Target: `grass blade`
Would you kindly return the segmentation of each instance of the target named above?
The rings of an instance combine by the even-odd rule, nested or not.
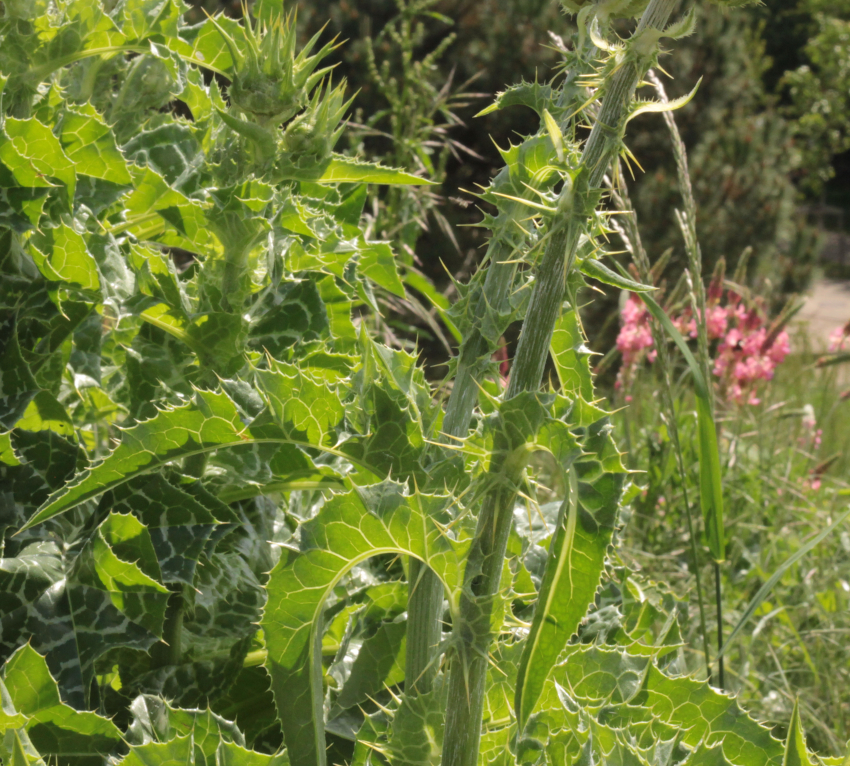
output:
[[[713,558],[717,562],[722,562],[725,558],[725,538],[723,514],[722,477],[716,431],[710,400],[710,392],[699,364],[682,336],[672,323],[666,313],[656,301],[646,293],[636,293],[644,303],[652,316],[656,319],[683,354],[693,377],[697,401],[699,462],[700,472],[700,496],[708,546]]]
[[[850,509],[849,509],[825,529],[819,533],[781,564],[773,574],[758,591],[747,606],[738,622],[733,629],[718,652],[718,657],[723,655],[751,617],[786,571],[822,541],[850,516]]]

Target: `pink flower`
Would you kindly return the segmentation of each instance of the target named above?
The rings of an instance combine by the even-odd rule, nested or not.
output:
[[[720,305],[724,298],[721,280],[712,280],[710,300],[705,313],[706,333],[710,341],[718,341],[714,346],[713,374],[718,380],[716,385],[728,400],[739,405],[760,405],[757,388],[761,381],[773,380],[776,366],[784,361],[790,351],[788,332],[780,331],[773,338],[765,317],[763,301],[758,298],[744,299],[735,293],[727,292],[725,305]],[[656,360],[657,355],[649,325],[650,317],[647,310],[637,297],[630,295],[621,309],[622,326],[617,338],[617,348],[621,352],[623,361],[616,388],[627,387],[638,363],[644,359],[651,363]],[[692,308],[684,307],[681,311],[670,316],[670,320],[683,336],[697,337],[697,326]],[[846,341],[850,349],[850,322],[837,342]],[[838,338],[838,331],[832,335]]]
[[[623,357],[623,365],[627,368],[635,364],[641,352],[653,346],[653,337],[648,323],[649,315],[642,303],[632,295],[630,295],[621,312],[623,323],[617,338],[616,344]]]
[[[759,355],[767,337],[767,331],[763,326],[743,339],[742,346],[743,353],[748,356]]]
[[[643,320],[647,314],[647,310],[641,301],[632,294],[630,294],[621,311],[622,320],[624,324],[637,324]]]
[[[737,350],[744,337],[741,331],[736,328],[731,328],[721,342],[720,347],[721,350]]]
[[[721,306],[716,306],[707,310],[707,319],[706,326],[707,334],[710,339],[716,339],[721,338],[726,331],[728,324],[727,309]]]
[[[790,341],[787,331],[782,331],[777,336],[771,345],[766,351],[767,355],[775,365],[781,364],[790,352]]]
[[[850,350],[850,321],[842,327],[835,328],[829,336],[829,342],[828,351],[835,352]]]

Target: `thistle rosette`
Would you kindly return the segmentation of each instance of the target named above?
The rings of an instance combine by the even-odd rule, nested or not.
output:
[[[336,47],[335,39],[324,46],[314,55],[310,54],[323,30],[317,33],[300,52],[296,53],[296,34],[294,14],[276,18],[268,23],[257,21],[252,23],[246,8],[242,39],[238,42],[213,18],[213,22],[224,39],[233,62],[232,79],[228,94],[232,104],[258,125],[272,127],[278,126],[289,120],[308,103],[310,92],[333,67],[317,68],[322,60]]]

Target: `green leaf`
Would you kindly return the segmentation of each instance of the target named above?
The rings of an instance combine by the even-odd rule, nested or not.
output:
[[[344,453],[379,470],[379,475],[397,478],[422,477],[421,459],[427,449],[427,439],[434,426],[438,416],[430,395],[430,389],[414,356],[376,343],[362,333],[361,344],[363,364],[356,378],[359,395],[355,406],[348,409],[348,422],[362,434],[350,439],[340,446]]]
[[[360,705],[375,697],[386,688],[394,686],[404,680],[404,663],[406,626],[405,622],[388,622],[382,624],[375,634],[365,639],[351,668],[350,674],[335,703],[341,708],[345,709]]]
[[[31,431],[16,428],[9,436],[8,445],[13,449],[10,457],[14,460],[0,467],[0,481],[3,485],[6,503],[1,526],[10,526],[17,530],[39,505],[47,499],[51,492],[59,488],[87,463],[85,455],[78,444],[68,440],[52,429]]]
[[[29,645],[24,645],[6,662],[3,672],[3,681],[13,707],[26,719],[23,728],[33,746],[44,758],[97,756],[106,757],[118,747],[122,738],[120,730],[108,719],[87,711],[80,712],[62,703],[56,682],[50,674],[45,659]]]
[[[273,696],[269,688],[270,680],[266,668],[253,666],[242,668],[235,680],[224,694],[212,703],[214,711],[229,719],[233,719],[245,735],[246,741],[250,744],[267,731],[277,729],[277,739],[280,735]]]
[[[616,523],[625,472],[613,473],[606,471],[603,465],[608,440],[606,419],[589,429],[588,454],[578,459],[570,469],[567,495],[560,510],[554,539],[549,546],[549,552],[532,624],[523,652],[516,683],[515,704],[518,727],[522,731],[538,700],[551,670],[575,633],[594,599],[602,577],[607,549],[611,542]]]
[[[366,249],[360,251],[359,263],[361,272],[374,282],[393,294],[401,298],[406,298],[404,286],[399,277],[396,265],[395,256],[389,243],[383,242],[368,242]]]
[[[125,160],[117,146],[110,129],[91,106],[87,106],[84,113],[70,109],[66,110],[62,119],[60,140],[64,152],[71,161],[79,164],[79,173],[119,184],[130,184],[132,180],[129,174]]]
[[[564,151],[564,146],[563,135],[557,123],[548,110],[549,109],[543,108],[543,120],[547,131],[555,149],[557,157],[559,162],[563,162],[565,158]]]
[[[544,110],[553,100],[553,88],[549,85],[542,84],[536,82],[524,82],[508,87],[505,91],[498,93],[495,102],[479,112],[475,117],[480,117],[513,105],[524,105],[534,110],[542,118]]]
[[[190,127],[186,125],[167,123],[148,130],[143,130],[123,145],[122,149],[130,160],[139,165],[146,165],[163,177],[168,184],[182,193],[188,195],[195,192],[199,184],[199,176],[204,165],[204,156],[202,148]]]
[[[440,678],[430,692],[411,697],[404,695],[401,704],[394,714],[390,729],[387,748],[392,766],[431,766],[441,762],[446,699],[446,691]]]
[[[188,735],[183,737],[176,737],[166,742],[152,742],[131,747],[129,753],[119,762],[120,766],[195,766],[194,749],[192,737]]]
[[[681,731],[681,742],[692,747],[721,745],[726,760],[740,766],[780,766],[783,752],[782,743],[772,737],[769,731],[742,711],[735,699],[718,692],[705,683],[681,676],[672,678],[666,675],[654,665],[651,657],[631,654],[627,651],[575,646],[568,649],[564,659],[554,671],[553,678],[568,691],[573,698],[595,706],[600,704],[619,705],[620,715],[632,720],[644,720],[647,712],[660,721]]]
[[[244,365],[244,353],[247,337],[247,329],[242,317],[236,314],[221,312],[208,312],[194,316],[186,329],[186,343],[198,353],[200,363],[222,377],[233,375]]]
[[[723,514],[722,474],[717,439],[716,425],[713,418],[710,397],[713,395],[703,377],[700,367],[684,339],[661,307],[647,293],[637,293],[650,313],[661,325],[683,354],[692,375],[697,401],[700,492],[701,504],[709,550],[717,563],[725,560],[725,536]]]
[[[376,163],[363,162],[341,155],[335,155],[317,182],[322,184],[339,183],[369,183],[391,185],[436,185],[433,181],[398,170],[382,166]]]
[[[812,762],[806,747],[804,734],[799,712],[799,701],[795,700],[794,706],[786,740],[784,756],[782,762],[782,766],[811,766]]]
[[[193,62],[206,69],[228,76],[227,72],[232,68],[234,63],[229,48],[219,26],[232,37],[237,39],[244,34],[238,21],[220,14],[214,21],[208,18],[196,26],[182,28],[180,37],[171,37],[168,41],[168,46],[186,60]]]
[[[135,272],[138,283],[138,289],[145,295],[161,300],[171,309],[176,311],[185,316],[192,313],[192,306],[184,287],[180,282],[172,259],[165,257],[160,250],[131,244],[129,259]]]
[[[21,741],[20,735],[18,731],[6,731],[7,738],[11,735],[12,739],[11,756],[10,762],[11,766],[42,766],[45,762],[28,752]]]
[[[561,314],[555,326],[550,347],[552,357],[564,394],[569,397],[589,403],[595,399],[590,364],[590,357],[593,352],[587,347],[577,314],[572,307]]]
[[[220,245],[211,229],[205,206],[170,187],[162,176],[149,168],[133,168],[134,190],[124,201],[126,222],[117,227],[132,234],[140,241],[154,241],[169,246],[181,247],[190,251],[214,254],[220,251]]]
[[[247,750],[237,744],[222,741],[217,752],[217,766],[289,766],[290,760],[285,751],[274,754],[266,754]]]
[[[225,511],[223,518],[216,518],[210,510],[189,493],[168,482],[161,472],[150,475],[143,475],[117,487],[107,501],[113,513],[133,514],[144,526],[150,535],[163,582],[182,582],[190,586],[194,585],[195,567],[211,534],[219,523],[236,520],[231,511],[224,506],[217,510]]]
[[[32,254],[37,266],[45,278],[50,281],[67,283],[79,289],[93,292],[100,290],[100,282],[96,262],[87,249],[84,237],[73,228],[64,223],[54,228],[45,228],[31,238]]]
[[[0,426],[7,429],[13,428],[26,410],[39,388],[30,366],[23,357],[18,335],[18,325],[13,325],[5,335],[5,339],[0,339]]]
[[[145,744],[152,741],[165,744],[176,738],[191,736],[194,747],[194,763],[198,766],[215,766],[217,751],[222,743],[233,743],[240,747],[245,745],[244,737],[234,724],[209,710],[177,709],[163,699],[149,695],[141,695],[132,702],[130,708],[134,718],[127,731],[127,740],[132,747]]]
[[[26,187],[48,187],[54,185],[47,179],[54,178],[65,186],[69,204],[73,201],[76,183],[75,164],[64,152],[60,143],[49,127],[34,118],[24,119],[6,117],[0,137],[0,160],[12,173],[19,186]]]
[[[445,533],[439,524],[448,521],[443,498],[417,494],[405,496],[398,485],[385,483],[332,497],[315,517],[301,526],[301,551],[285,551],[272,573],[268,586],[269,597],[262,622],[268,649],[267,667],[272,679],[272,688],[289,753],[294,765],[314,766],[325,762],[321,650],[322,616],[325,601],[343,575],[356,565],[380,553],[402,554],[424,560],[443,581],[452,601],[458,598],[462,575],[462,550]]]
[[[304,365],[297,365],[271,360],[271,370],[258,371],[257,379],[269,402],[271,411],[284,432],[292,441],[312,445],[330,445],[332,440],[331,429],[339,423],[345,411],[336,390],[336,374],[330,380],[321,370]]]
[[[327,334],[329,330],[328,312],[314,282],[308,279],[286,283],[274,296],[275,302],[250,329],[249,346],[264,351],[276,358],[282,358],[284,351],[297,343],[303,343],[319,339]]]
[[[61,551],[52,543],[35,543],[25,547],[18,556],[0,561],[0,589],[11,608],[2,613],[3,643],[15,647],[29,638],[35,648],[46,653],[46,659],[59,684],[64,699],[79,707],[86,706],[96,660],[111,648],[124,647],[146,650],[160,638],[169,592],[158,580],[159,569],[148,531],[130,515],[109,514],[86,540],[68,552]]]
[[[161,410],[152,418],[123,431],[120,445],[104,459],[82,472],[47,501],[25,525],[27,529],[67,511],[138,476],[155,472],[173,461],[230,447],[267,443],[309,446],[340,455],[327,429],[337,424],[343,412],[339,398],[329,390],[327,381],[320,376],[290,365],[277,362],[275,371],[262,371],[258,374],[271,404],[270,409],[246,426],[239,409],[225,392],[198,391],[194,402],[182,406]]]
[[[579,263],[579,269],[584,275],[609,285],[637,293],[644,293],[650,291],[654,291],[656,288],[652,286],[642,284],[617,273],[606,266],[598,260],[591,258],[587,258]]]
[[[702,81],[702,76],[691,91],[691,92],[681,97],[666,101],[655,101],[649,102],[637,101],[634,105],[627,118],[626,123],[638,116],[645,113],[660,113],[672,111],[683,107],[689,103],[695,95]],[[671,36],[678,34],[690,34],[686,26],[682,32],[673,31],[671,26]],[[693,18],[691,15],[691,31]]]
[[[152,34],[160,34],[169,37],[177,37],[180,18],[186,7],[180,2],[172,2],[172,0],[129,0],[121,7],[121,29],[128,40],[142,40]]]

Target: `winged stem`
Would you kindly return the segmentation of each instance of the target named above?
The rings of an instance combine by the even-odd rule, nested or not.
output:
[[[409,688],[423,694],[430,689],[437,672],[436,658],[442,634],[441,614],[443,601],[443,587],[436,575],[419,560],[410,560],[410,588],[408,600],[408,637],[405,674]],[[487,360],[491,351],[489,342],[476,327],[464,337],[459,353],[458,367],[443,422],[443,440],[449,442],[452,437],[461,438],[466,436],[478,394],[482,360]],[[472,309],[473,315],[482,316],[487,306],[499,310],[506,304],[514,279],[516,264],[510,244],[499,237],[493,237],[488,248],[487,259],[490,263],[478,302]],[[517,207],[516,215],[520,214],[521,205],[512,202],[510,207]]]

